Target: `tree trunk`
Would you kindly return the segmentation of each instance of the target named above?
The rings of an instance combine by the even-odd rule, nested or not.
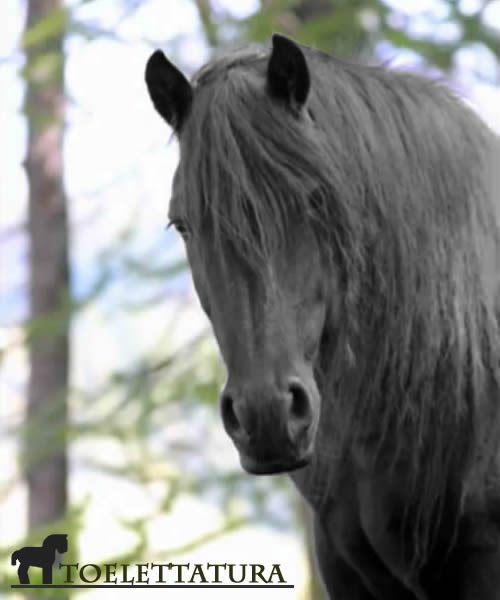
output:
[[[65,310],[61,321],[54,321],[55,314],[66,308],[69,296],[68,227],[65,194],[63,189],[64,63],[63,42],[64,26],[54,28],[40,40],[33,44],[32,27],[43,19],[64,19],[63,0],[28,0],[25,79],[26,87],[25,111],[28,125],[28,144],[26,167],[29,186],[30,297],[31,323],[29,342],[30,371],[28,393],[28,419],[26,439],[26,473],[28,489],[28,521],[30,530],[63,517],[67,506],[67,461],[65,444],[67,413],[68,364],[69,358],[68,322]]]

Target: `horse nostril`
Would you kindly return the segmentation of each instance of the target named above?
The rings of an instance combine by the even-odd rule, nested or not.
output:
[[[312,413],[311,403],[307,392],[301,384],[297,382],[294,382],[289,385],[289,392],[291,396],[291,403],[289,409],[289,416],[291,421],[296,427],[300,427],[302,429],[306,427],[310,424]]]
[[[234,402],[230,395],[224,394],[221,400],[221,407],[222,419],[227,431],[230,432],[235,432],[240,429],[241,425],[234,409]]]

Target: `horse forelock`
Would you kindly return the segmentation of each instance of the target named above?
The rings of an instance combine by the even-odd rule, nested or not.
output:
[[[193,105],[181,137],[181,160],[177,175],[176,197],[194,229],[200,230],[204,226],[213,226],[218,240],[228,240],[236,251],[240,251],[252,262],[263,263],[285,237],[290,219],[309,220],[314,217],[310,204],[303,201],[330,184],[330,178],[326,179],[321,150],[312,132],[312,123],[308,115],[297,116],[274,102],[266,93],[265,74],[268,52],[261,49],[259,53],[249,53],[231,61],[224,58],[203,68],[193,79],[196,83]]]
[[[195,230],[210,222],[217,234],[257,261],[264,259],[286,233],[289,218],[307,220],[342,274],[343,317],[325,388],[336,429],[331,436],[340,444],[352,444],[362,453],[378,456],[367,440],[378,439],[377,452],[390,448],[393,460],[406,456],[409,480],[420,486],[419,499],[427,534],[436,506],[451,473],[460,473],[465,487],[472,476],[471,463],[478,474],[486,471],[500,439],[500,369],[499,282],[500,244],[497,191],[491,183],[499,179],[489,152],[499,142],[474,114],[442,86],[413,75],[331,61],[305,50],[311,72],[312,88],[305,110],[299,115],[269,98],[265,85],[266,58],[261,51],[207,66],[197,77],[193,105],[182,134],[177,194]]]

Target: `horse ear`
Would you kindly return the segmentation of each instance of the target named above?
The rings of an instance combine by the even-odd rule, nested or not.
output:
[[[167,123],[173,127],[175,131],[179,131],[181,125],[191,105],[193,93],[191,85],[186,78],[165,56],[162,51],[158,50],[152,54],[147,63],[145,71],[145,78],[149,93],[155,108]]]
[[[294,103],[300,107],[305,103],[310,89],[310,74],[304,54],[301,48],[293,41],[279,34],[272,35],[272,50],[268,65],[267,74],[267,82],[269,91],[271,95],[290,103]]]

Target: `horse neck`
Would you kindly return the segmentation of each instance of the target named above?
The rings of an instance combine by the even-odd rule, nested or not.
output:
[[[53,540],[48,542],[43,544],[43,547],[47,552],[51,553],[52,557],[55,557],[56,550],[56,546]]]

